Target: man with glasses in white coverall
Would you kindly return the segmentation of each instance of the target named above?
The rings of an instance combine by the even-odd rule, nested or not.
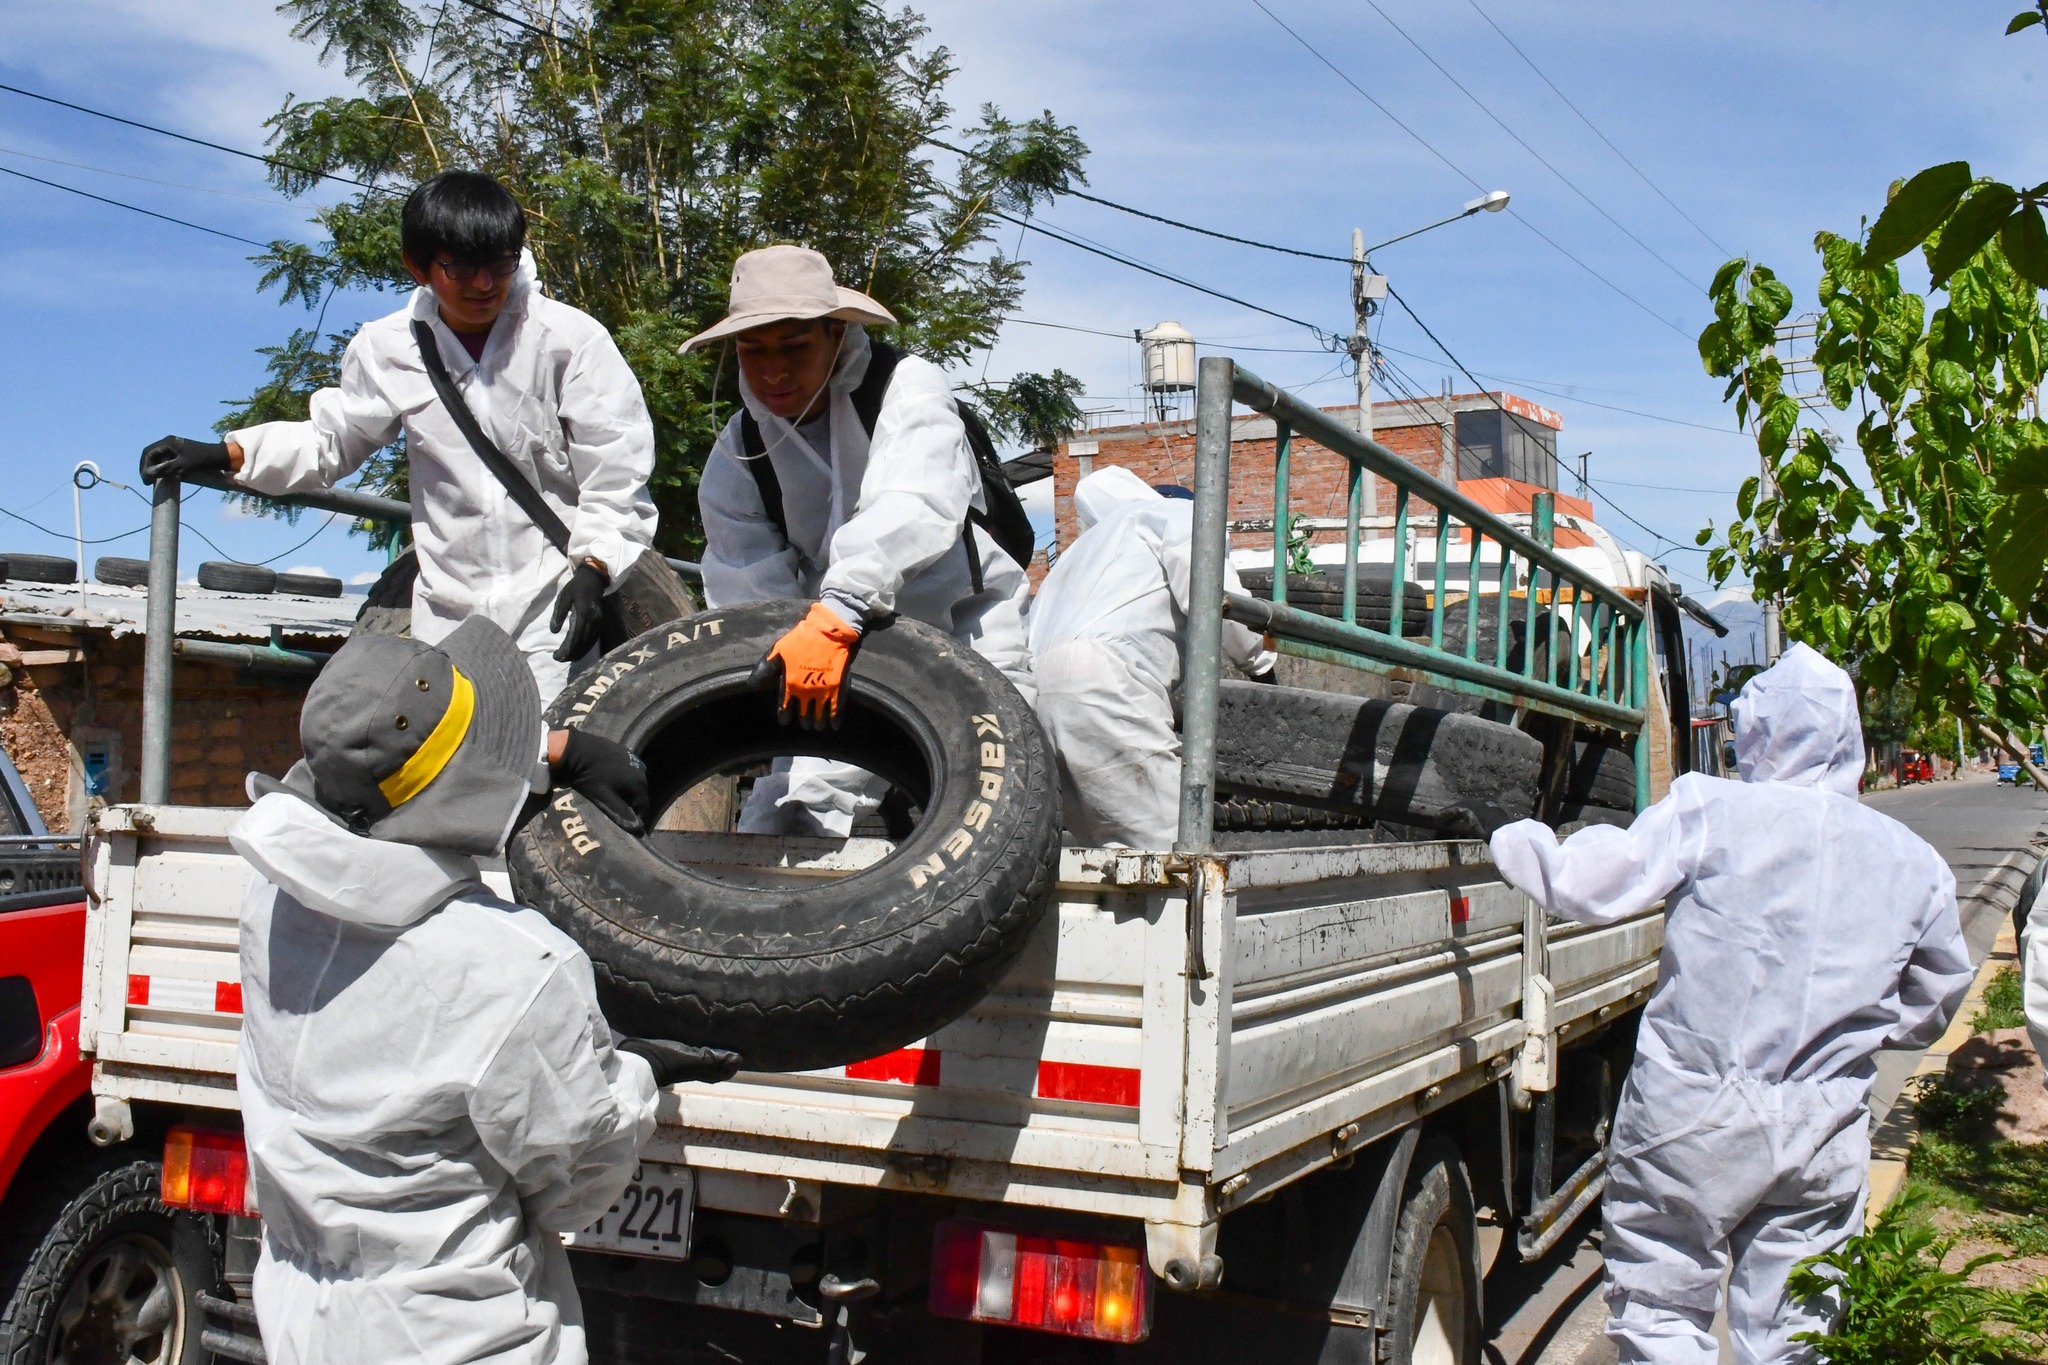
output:
[[[1059,759],[1064,827],[1083,844],[1170,850],[1177,836],[1181,763],[1171,695],[1182,674],[1182,639],[1189,601],[1193,504],[1164,496],[1126,468],[1112,467],[1091,473],[1076,484],[1072,503],[1081,531],[1042,583],[1029,620],[1038,711]],[[1256,633],[1226,620],[1221,641],[1225,659],[1254,677],[1269,681],[1276,659]],[[1225,590],[1243,592],[1237,572],[1225,562]]]
[[[1728,1322],[1738,1362],[1804,1362],[1816,1357],[1792,1335],[1828,1328],[1828,1306],[1788,1300],[1785,1277],[1798,1261],[1839,1248],[1863,1224],[1870,1150],[1867,1103],[1878,1049],[1922,1047],[1940,1036],[1972,979],[1949,867],[1919,836],[1856,799],[1864,758],[1855,686],[1847,674],[1805,645],[1793,645],[1775,666],[1751,679],[1731,707],[1741,782],[1687,773],[1627,828],[1589,826],[1562,843],[1538,821],[1520,821],[1495,832],[1490,843],[1501,874],[1554,914],[1582,923],[1614,923],[1665,900],[1668,914],[1659,980],[1641,1023],[1637,1051],[1612,1132],[1604,1214],[1609,1323],[1622,1362],[1712,1365],[1720,1356],[1711,1332],[1724,1271],[1729,1271]]]

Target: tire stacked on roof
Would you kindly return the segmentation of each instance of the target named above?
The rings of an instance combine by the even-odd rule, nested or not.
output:
[[[325,575],[312,573],[281,572],[276,575],[275,592],[282,594],[305,597],[338,598],[343,594],[344,586],[340,579]]]
[[[276,588],[278,574],[265,566],[225,561],[205,561],[198,567],[197,578],[200,586],[208,590],[257,595],[269,594]]]
[[[149,562],[144,559],[115,556],[101,556],[94,562],[94,577],[99,583],[111,586],[134,587],[146,587],[149,573]]]
[[[78,566],[75,560],[66,557],[29,553],[10,552],[0,558],[0,564],[4,564],[6,578],[17,581],[62,584],[78,582]]]

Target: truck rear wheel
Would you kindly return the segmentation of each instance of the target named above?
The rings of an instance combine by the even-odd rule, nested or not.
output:
[[[1015,956],[1052,901],[1059,854],[1058,782],[1049,745],[1028,703],[994,667],[948,636],[905,618],[871,624],[851,665],[840,729],[806,733],[777,723],[777,696],[748,681],[767,649],[803,615],[805,603],[785,600],[708,612],[660,627],[622,645],[557,698],[547,716],[626,745],[645,761],[657,812],[704,780],[782,755],[803,754],[852,764],[887,781],[921,816],[890,853],[846,876],[729,877],[661,852],[664,839],[634,840],[572,791],[558,791],[514,836],[506,858],[518,894],[578,942],[591,957],[607,1019],[625,1032],[735,1050],[749,1070],[809,1070],[864,1060],[927,1035],[975,1002]],[[729,850],[770,836],[724,835]]]
[[[1478,1365],[1482,1332],[1481,1291],[1473,1197],[1462,1160],[1449,1145],[1425,1142],[1417,1152],[1396,1230],[1390,1269],[1386,1322],[1391,1331],[1393,1365]]]
[[[43,1365],[47,1362],[118,1362],[127,1365],[200,1365],[211,1357],[201,1344],[200,1293],[215,1287],[221,1276],[221,1247],[209,1218],[170,1211],[159,1200],[160,1167],[145,1159],[106,1172],[73,1200],[37,1248],[0,1320],[0,1364]]]

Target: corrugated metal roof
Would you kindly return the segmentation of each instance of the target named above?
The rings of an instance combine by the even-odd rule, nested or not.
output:
[[[345,637],[365,600],[356,592],[333,598],[227,593],[181,582],[178,589],[177,634],[226,640],[267,641],[275,625],[288,636]],[[116,637],[144,632],[148,598],[145,590],[97,584],[79,585],[38,584],[16,580],[0,584],[0,623],[35,624],[107,632]]]

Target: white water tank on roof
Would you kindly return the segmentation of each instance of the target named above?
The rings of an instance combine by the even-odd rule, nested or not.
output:
[[[1144,360],[1145,390],[1152,395],[1193,391],[1196,385],[1196,346],[1194,337],[1175,321],[1164,321],[1140,336]]]

